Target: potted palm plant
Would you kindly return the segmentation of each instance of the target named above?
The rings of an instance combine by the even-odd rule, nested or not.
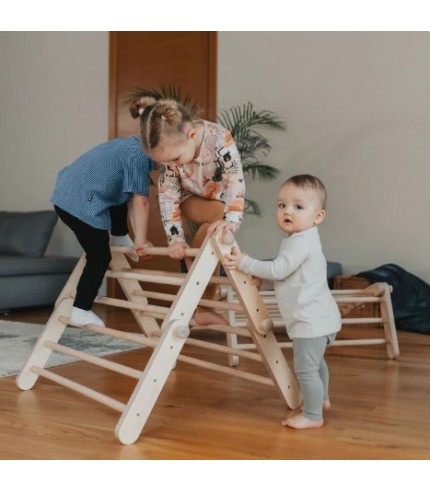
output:
[[[271,149],[269,139],[260,132],[264,130],[286,130],[286,124],[274,112],[266,110],[255,110],[252,101],[220,111],[217,119],[220,124],[230,131],[240,154],[245,178],[257,179],[263,181],[275,180],[280,171],[265,161]],[[193,115],[198,116],[199,108],[189,95],[182,96],[179,86],[163,86],[158,90],[139,88],[134,89],[126,99],[127,103],[137,98],[149,96],[156,99],[169,98],[181,102]],[[261,216],[259,204],[253,199],[245,198],[245,214]]]

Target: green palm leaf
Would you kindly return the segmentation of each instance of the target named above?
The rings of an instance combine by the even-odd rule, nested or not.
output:
[[[245,199],[245,214],[257,216],[261,216],[261,211],[259,205],[254,201],[249,199]]]
[[[244,174],[249,174],[252,179],[258,178],[263,181],[270,181],[276,179],[279,174],[279,170],[269,165],[260,163],[256,161],[255,163],[245,164],[243,166],[243,170]]]
[[[241,156],[242,162],[245,162],[255,156],[260,155],[262,159],[270,152],[271,146],[268,140],[264,138],[260,138],[256,136],[248,136],[250,137],[244,140],[235,141],[236,145]]]
[[[218,122],[230,130],[235,141],[248,138],[251,135],[263,138],[257,130],[263,128],[282,130],[286,129],[286,125],[275,113],[266,110],[256,111],[251,102],[246,103],[241,106],[236,106],[227,110],[223,110],[218,117]]]
[[[250,175],[253,179],[258,178],[262,180],[267,181],[275,179],[279,173],[277,169],[267,164],[263,164],[262,161],[272,149],[268,139],[260,133],[260,130],[268,129],[285,130],[287,125],[274,113],[266,110],[256,111],[252,103],[249,102],[240,106],[236,106],[226,110],[222,110],[217,120],[231,132],[241,157],[244,173]]]

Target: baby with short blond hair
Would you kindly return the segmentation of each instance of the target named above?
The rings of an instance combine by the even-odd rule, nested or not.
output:
[[[319,428],[324,424],[323,409],[327,409],[331,406],[328,393],[329,374],[324,355],[326,347],[332,344],[341,326],[340,312],[331,294],[327,281],[327,264],[322,249],[318,229],[326,214],[326,190],[322,182],[316,177],[305,174],[291,177],[282,184],[279,190],[277,200],[277,225],[289,236],[283,240],[277,257],[271,261],[261,261],[234,250],[224,258],[223,265],[231,270],[236,268],[257,278],[273,281],[280,312],[285,323],[288,334],[293,344],[295,372],[299,382],[303,399],[303,410],[300,414],[290,417],[283,421],[283,425],[297,429]]]

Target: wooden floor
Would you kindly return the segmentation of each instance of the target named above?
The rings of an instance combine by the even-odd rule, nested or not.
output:
[[[385,347],[335,347],[328,350],[326,358],[330,369],[332,409],[326,414],[326,425],[319,430],[298,431],[282,427],[280,421],[288,413],[274,388],[219,374],[179,363],[169,378],[139,440],[134,445],[124,446],[115,439],[114,430],[119,418],[119,413],[44,379],[40,379],[32,390],[22,392],[17,388],[13,377],[0,379],[0,459],[415,459],[430,459],[430,336],[399,332],[401,357],[394,361],[387,360]],[[81,362],[75,362],[52,370],[124,402],[128,400],[136,381]],[[107,357],[112,360],[137,368],[143,368],[151,352],[146,348]],[[98,309],[99,314],[105,317],[109,326],[137,332],[137,328],[129,313],[115,314],[108,310]],[[40,323],[45,323],[50,311],[15,312],[4,319]],[[255,362],[243,360],[240,366],[264,375],[264,368]],[[205,360],[225,362],[225,355],[204,354]],[[200,332],[201,337],[223,342],[222,336]],[[184,354],[200,354],[197,349],[186,348]],[[287,358],[291,361],[291,351],[286,351]],[[379,336],[378,328],[372,331]]]

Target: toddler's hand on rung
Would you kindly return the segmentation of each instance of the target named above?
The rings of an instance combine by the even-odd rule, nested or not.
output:
[[[232,247],[230,253],[231,254],[225,254],[224,257],[222,264],[228,269],[238,269],[242,260],[245,254],[240,252],[234,247]]]
[[[258,289],[262,283],[262,282],[261,278],[253,276],[251,278],[251,283],[257,287]]]
[[[185,256],[185,250],[189,247],[187,243],[182,241],[179,241],[169,245],[169,256],[174,259],[183,259]]]

